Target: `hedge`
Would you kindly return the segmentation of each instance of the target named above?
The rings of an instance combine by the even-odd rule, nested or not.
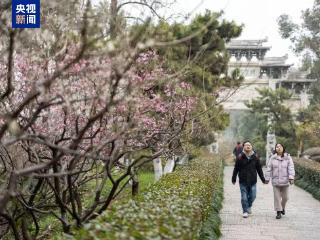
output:
[[[112,207],[102,215],[79,230],[73,238],[79,240],[93,240],[106,239],[110,240],[150,239],[217,239],[220,235],[220,219],[218,213],[221,207],[222,201],[222,174],[223,168],[222,161],[207,153],[202,153],[200,157],[195,158],[186,165],[179,167],[176,171],[161,178],[158,182],[154,184],[143,194],[137,198]]]
[[[296,185],[304,189],[312,194],[316,199],[320,200],[320,163],[309,159],[297,158],[299,159],[294,159],[296,174],[296,182],[295,180]]]

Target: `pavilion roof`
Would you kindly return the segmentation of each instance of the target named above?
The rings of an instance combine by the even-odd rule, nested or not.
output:
[[[285,82],[314,82],[318,80],[314,79],[307,78],[310,72],[308,71],[301,71],[297,69],[292,69],[292,70],[288,72],[288,74],[287,78],[282,81]]]
[[[268,46],[263,46],[263,43],[266,42],[267,42],[267,38],[263,39],[249,40],[237,40],[239,39],[234,40],[234,39],[230,41],[227,45],[227,49],[268,49],[272,48]]]
[[[286,55],[278,57],[265,57],[261,63],[261,66],[264,67],[277,67],[275,66],[284,67],[288,67],[288,68],[292,66],[294,64],[290,64],[286,63],[287,59],[288,59],[288,55],[286,53]]]

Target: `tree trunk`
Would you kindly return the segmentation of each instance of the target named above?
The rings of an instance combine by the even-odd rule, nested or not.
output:
[[[157,158],[153,160],[154,172],[156,182],[157,181],[160,179],[163,174],[161,159],[159,158]]]
[[[22,235],[24,240],[31,240],[30,234],[29,233],[28,228],[27,224],[28,225],[25,218],[23,216],[22,218],[21,222],[22,221],[21,225],[22,229]]]
[[[139,191],[139,182],[135,176],[132,180],[132,196],[134,196],[138,195]]]
[[[297,152],[298,157],[300,157],[304,150],[304,147],[303,140],[302,138],[299,142],[299,146],[298,153]]]
[[[110,11],[110,32],[111,38],[115,38],[117,34],[116,35],[117,21],[117,17],[118,13],[117,12],[118,0],[111,0]]]
[[[134,167],[132,167],[131,172],[131,179],[132,195],[133,197],[137,195],[138,195],[139,191],[139,182],[138,175],[137,175],[135,170]]]
[[[168,159],[164,168],[164,174],[170,173],[174,171],[173,170],[175,165],[175,156],[172,156],[174,157]]]

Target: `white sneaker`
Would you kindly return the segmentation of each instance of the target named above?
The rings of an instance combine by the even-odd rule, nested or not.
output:
[[[248,208],[247,210],[248,214],[252,214],[252,212],[251,208]]]
[[[243,214],[243,218],[248,218],[248,216],[249,216],[247,212],[246,212],[244,213]]]

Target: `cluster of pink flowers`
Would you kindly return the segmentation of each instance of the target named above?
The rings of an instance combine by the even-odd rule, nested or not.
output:
[[[123,142],[130,142],[131,146],[142,147],[157,134],[170,135],[170,126],[179,126],[193,109],[197,100],[190,92],[191,85],[178,79],[172,79],[162,66],[161,62],[154,51],[148,51],[140,55],[131,68],[123,76],[118,85],[117,94],[119,101],[112,103],[108,103],[111,92],[110,77],[112,73],[112,59],[99,56],[81,60],[73,65],[66,71],[47,89],[43,89],[41,94],[38,98],[39,102],[29,106],[22,112],[24,118],[29,119],[42,101],[49,105],[41,111],[31,127],[33,131],[52,140],[59,139],[63,133],[66,143],[76,136],[78,131],[98,112],[104,110],[103,117],[93,123],[90,129],[84,136],[86,140],[82,141],[81,145],[92,144],[98,145],[114,137]],[[14,81],[15,89],[9,98],[14,106],[18,105],[32,90],[41,88],[42,81],[52,74],[71,59],[77,48],[72,48],[69,52],[60,62],[31,64],[26,56],[17,56]],[[20,119],[20,124],[24,126],[24,120]],[[165,141],[164,136],[156,139]]]

